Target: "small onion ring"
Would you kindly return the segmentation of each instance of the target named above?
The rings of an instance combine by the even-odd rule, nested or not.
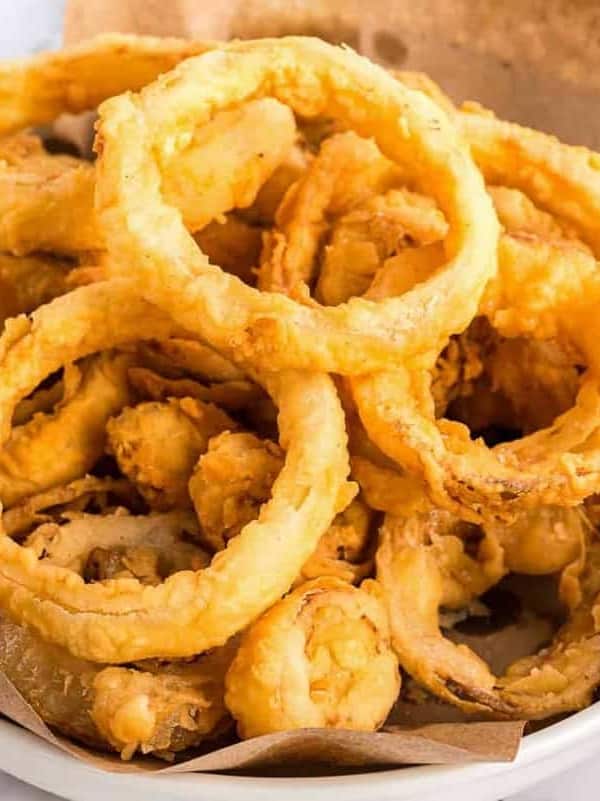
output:
[[[98,152],[96,201],[110,256],[119,257],[110,269],[133,277],[140,294],[169,311],[177,321],[218,347],[265,369],[288,367],[330,370],[349,374],[388,367],[390,358],[419,357],[425,350],[441,346],[446,338],[470,322],[486,282],[494,273],[498,225],[489,197],[461,139],[451,122],[428,98],[401,85],[382,70],[351,52],[315,40],[295,37],[234,43],[184,62],[137,95],[121,95],[102,104],[96,146]],[[435,199],[451,225],[446,244],[448,263],[434,277],[402,296],[375,303],[357,298],[339,307],[306,307],[278,294],[259,292],[211,265],[185,229],[179,212],[166,204],[161,191],[161,164],[186,144],[188,124],[202,125],[224,106],[269,94],[304,116],[316,116],[325,111],[366,136],[372,135],[385,155],[410,170],[420,188]]]
[[[400,680],[396,658],[390,647],[387,621],[384,608],[377,595],[376,582],[368,581],[359,589],[336,578],[323,577],[303,584],[269,610],[244,633],[240,647],[226,677],[226,705],[238,722],[240,737],[247,738],[278,731],[310,727],[338,728],[373,731],[382,725],[398,695]]]
[[[210,49],[215,44],[194,42],[185,39],[109,34],[97,37],[62,51],[39,54],[33,57],[0,61],[0,133],[4,134],[26,127],[50,122],[64,112],[76,113],[94,108],[104,99],[127,90],[139,89],[184,59]]]

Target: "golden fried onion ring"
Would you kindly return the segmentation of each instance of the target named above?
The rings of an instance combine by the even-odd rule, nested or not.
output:
[[[599,554],[597,542],[588,547],[583,572],[580,577],[581,599],[568,621],[557,633],[551,646],[510,666],[503,677],[495,677],[486,664],[465,645],[458,645],[445,638],[439,629],[438,614],[440,606],[461,607],[498,581],[506,571],[505,561],[534,573],[541,567],[530,559],[535,551],[545,559],[544,552],[556,546],[556,524],[567,526],[570,543],[586,549],[583,522],[579,510],[545,509],[537,522],[530,515],[503,530],[484,528],[477,559],[467,555],[453,529],[460,535],[460,523],[439,510],[407,518],[387,517],[380,533],[380,543],[376,558],[378,579],[386,599],[394,647],[402,666],[433,693],[467,711],[491,711],[505,717],[540,718],[580,708],[588,704],[594,688],[600,681],[598,654],[600,646],[595,619],[596,599],[600,590],[597,569]],[[574,550],[562,549],[559,544],[546,566],[558,570],[569,569]],[[527,543],[520,542],[523,526],[529,529]]]
[[[284,372],[264,378],[265,386],[279,408],[280,443],[286,452],[286,462],[274,485],[271,500],[262,508],[259,518],[248,525],[204,571],[177,574],[156,587],[144,587],[132,579],[85,585],[80,577],[61,567],[40,564],[31,551],[18,545],[5,535],[0,538],[0,605],[19,622],[29,624],[45,638],[68,648],[73,654],[96,661],[121,662],[153,656],[187,656],[222,644],[277,600],[289,588],[340,507],[349,471],[344,418],[333,383],[324,374]],[[13,406],[64,360],[106,347],[106,340],[128,340],[145,337],[158,321],[163,339],[171,334],[161,315],[154,315],[150,305],[131,297],[126,284],[109,282],[75,291],[40,310],[31,321],[17,319],[0,340],[1,404],[9,426]],[[247,573],[257,553],[261,554],[261,571]],[[54,332],[59,322],[59,343],[47,335]],[[18,368],[14,375],[9,368],[16,360]]]
[[[302,585],[264,614],[244,633],[240,647],[226,677],[226,705],[236,719],[240,736],[246,738],[277,731],[307,727],[324,727],[374,731],[382,725],[398,695],[400,680],[396,659],[390,647],[387,620],[373,582],[365,582],[360,589],[334,578],[320,578]]]
[[[181,39],[108,34],[57,52],[42,53],[33,57],[0,61],[0,132],[4,133],[34,125],[50,122],[63,112],[76,113],[94,108],[106,98],[128,90],[138,90],[184,59],[213,47],[210,43],[202,43]]]
[[[137,95],[123,95],[102,104],[96,147],[98,153],[96,198],[109,252],[119,261],[110,268],[134,277],[139,293],[169,311],[173,318],[220,348],[268,369],[289,366],[352,373],[389,366],[389,357],[420,356],[424,350],[439,344],[470,321],[485,283],[494,271],[498,228],[491,202],[459,136],[445,115],[424,96],[406,88],[377,67],[349,52],[312,39],[292,38],[235,43],[187,61]],[[202,126],[226,104],[272,95],[306,117],[318,115],[327,107],[328,114],[375,138],[383,153],[410,171],[422,192],[435,198],[452,231],[445,241],[448,263],[434,277],[399,298],[390,298],[377,304],[359,299],[338,307],[306,307],[278,294],[259,292],[210,264],[186,231],[179,213],[165,202],[161,190],[162,166],[185,148],[190,132],[176,128],[183,116]]]

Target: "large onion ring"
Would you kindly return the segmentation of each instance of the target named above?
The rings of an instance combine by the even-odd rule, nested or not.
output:
[[[388,367],[390,358],[418,357],[470,322],[483,289],[494,270],[498,226],[488,195],[461,139],[451,122],[428,98],[401,85],[381,69],[354,54],[316,40],[292,38],[231,44],[183,63],[137,95],[121,95],[102,104],[96,147],[98,152],[97,203],[109,253],[119,260],[111,267],[134,278],[138,292],[167,310],[184,327],[198,332],[212,344],[269,369],[288,366],[351,373]],[[400,297],[376,303],[359,299],[338,307],[306,307],[278,294],[259,292],[210,264],[184,227],[180,214],[165,203],[161,190],[162,164],[185,146],[190,134],[187,124],[204,125],[223,106],[270,94],[308,118],[326,112],[366,136],[372,135],[383,152],[410,172],[420,189],[437,201],[451,228],[445,244],[449,262],[434,277]]]
[[[33,552],[17,544],[5,535],[0,538],[0,606],[20,622],[29,624],[46,639],[68,648],[73,654],[96,661],[122,662],[154,656],[188,656],[222,644],[280,598],[288,590],[337,512],[349,469],[344,418],[334,385],[326,375],[284,372],[265,377],[264,384],[279,408],[279,429],[287,460],[274,485],[271,500],[263,506],[258,520],[250,523],[204,571],[178,573],[157,587],[143,587],[138,581],[122,580],[85,585],[80,577],[63,568],[40,564]],[[11,406],[63,361],[106,346],[106,339],[125,341],[149,335],[158,319],[166,333],[161,315],[152,315],[152,306],[131,298],[121,282],[108,282],[76,291],[41,309],[32,322],[16,320],[0,341],[0,373],[6,424],[10,420]],[[58,320],[68,319],[70,325],[61,327],[59,344],[51,338]],[[258,569],[249,569],[259,553],[261,562]],[[15,361],[20,368],[13,377],[9,368]],[[59,315],[63,310],[73,309],[74,317]]]

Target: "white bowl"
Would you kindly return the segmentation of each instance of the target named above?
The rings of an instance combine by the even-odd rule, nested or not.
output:
[[[333,801],[336,797],[349,801],[466,801],[495,801],[526,789],[569,768],[597,752],[600,739],[600,703],[524,739],[517,759],[512,763],[484,763],[454,766],[415,767],[339,777],[291,778],[256,778],[208,774],[195,774],[171,776],[111,774],[89,766],[67,755],[34,735],[7,721],[0,720],[0,768],[21,780],[74,801],[144,801],[163,798],[172,801]]]

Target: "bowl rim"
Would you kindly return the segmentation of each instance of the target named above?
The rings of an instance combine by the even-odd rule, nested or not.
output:
[[[152,792],[159,796],[162,790],[170,798],[190,799],[200,789],[210,794],[211,801],[229,801],[238,797],[249,801],[282,798],[283,792],[287,801],[304,798],[308,792],[315,801],[330,801],[332,791],[343,791],[345,801],[363,801],[366,792],[379,799],[398,799],[439,791],[440,783],[453,788],[508,773],[551,758],[559,753],[600,735],[600,703],[524,738],[516,761],[509,763],[490,762],[443,766],[419,766],[337,776],[291,778],[234,776],[209,773],[155,775],[112,772],[105,771],[78,760],[9,720],[0,719],[0,752],[4,756],[0,768],[18,779],[54,792],[60,791],[60,776],[64,781],[68,775],[69,787],[75,788],[78,781],[88,782],[92,775],[97,788],[100,781],[107,789],[121,787],[135,792]]]

